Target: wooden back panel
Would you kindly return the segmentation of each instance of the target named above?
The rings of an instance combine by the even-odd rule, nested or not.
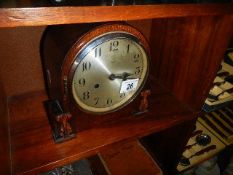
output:
[[[152,51],[154,66],[154,73],[161,83],[170,89],[177,98],[195,109],[200,109],[208,93],[216,73],[233,32],[233,20],[232,16],[214,16],[204,17],[199,16],[195,17],[160,19],[153,20],[150,41],[151,41]]]
[[[1,44],[0,51],[1,58],[0,59],[1,62],[0,67],[0,72],[7,96],[16,96],[33,91],[40,91],[45,89],[44,80],[42,69],[41,59],[39,49],[41,37],[46,26],[37,27],[39,26],[35,26],[33,27],[29,27],[7,28],[1,28],[0,31]],[[140,21],[127,21],[129,23],[137,28],[149,39],[150,35],[150,30],[151,20],[144,20]],[[59,38],[56,39],[59,40]]]
[[[8,120],[8,116],[7,111],[8,113],[7,106],[7,100],[6,95],[4,91],[3,86],[0,78],[0,144],[1,142],[0,147],[0,170],[1,174],[10,174],[10,156],[9,143]]]
[[[44,30],[44,27],[20,27],[16,28],[1,28],[0,31],[1,44],[0,51],[1,58],[0,59],[1,64],[0,65],[0,73],[5,89],[5,93],[9,96],[17,96],[21,94],[33,91],[36,91],[44,89],[44,83],[40,56],[39,47],[41,36]]]

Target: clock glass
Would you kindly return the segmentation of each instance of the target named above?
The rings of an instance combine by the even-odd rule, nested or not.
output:
[[[72,80],[72,95],[77,104],[85,111],[93,113],[106,113],[114,111],[126,105],[135,98],[142,88],[145,83],[149,70],[149,58],[144,48],[136,37],[126,32],[120,32],[116,31],[107,33],[95,38],[85,45],[81,51],[76,56],[73,66],[75,68]]]

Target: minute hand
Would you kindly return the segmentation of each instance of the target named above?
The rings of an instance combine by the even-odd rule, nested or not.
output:
[[[111,74],[109,77],[110,80],[118,79],[122,79],[123,81],[127,80],[127,77],[132,75],[134,75],[126,72],[125,72],[121,74]]]

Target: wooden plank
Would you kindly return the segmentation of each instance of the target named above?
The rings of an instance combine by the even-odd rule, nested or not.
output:
[[[119,120],[94,127],[88,129],[78,133],[76,138],[60,144],[55,144],[53,141],[50,129],[48,123],[43,103],[48,97],[43,93],[29,94],[15,98],[11,101],[10,106],[12,149],[13,171],[14,174],[34,174],[52,169],[58,166],[61,166],[91,155],[98,153],[99,149],[107,145],[129,138],[136,138],[144,136],[154,132],[158,132],[187,120],[191,120],[193,116],[193,112],[192,112],[184,106],[180,105],[178,101],[171,96],[163,92],[162,94],[157,91],[157,97],[153,103],[153,111],[145,116],[134,118],[126,116],[126,120],[122,120],[123,116],[119,116]],[[86,116],[75,116],[77,119],[77,125],[80,118],[84,117]]]
[[[177,17],[194,16],[217,15],[233,14],[233,3],[227,4],[181,4],[147,5],[133,5],[129,6],[125,5],[121,6],[77,6],[55,7],[40,7],[18,8],[0,8],[0,27],[32,26],[51,25],[60,24],[83,23],[115,21],[138,20],[144,19],[161,18]]]
[[[2,82],[4,82],[5,91],[8,96],[14,96],[22,94],[26,92],[35,91],[45,89],[44,84],[44,80],[39,49],[40,49],[40,41],[45,27],[18,27],[14,28],[1,28],[0,31],[1,45],[0,50],[1,56],[0,60],[1,62],[0,66]],[[150,34],[150,30],[151,20],[144,20],[142,21],[129,21],[131,26],[132,25],[137,28],[149,39]]]
[[[0,31],[1,44],[0,51],[1,56],[0,61],[1,62],[0,66],[2,81],[4,84],[5,92],[7,96],[14,96],[28,92],[33,91],[37,91],[45,88],[44,85],[44,80],[39,49],[40,49],[40,41],[45,27],[19,27],[17,28],[1,28]]]
[[[159,19],[153,20],[150,40],[154,68],[153,66],[154,75],[161,81],[161,83],[171,90],[176,97],[191,107],[197,109],[201,109],[211,87],[224,54],[227,47],[233,34],[233,16],[192,16],[192,17],[164,19]]]
[[[100,157],[106,168],[110,173],[108,174],[115,175],[161,175],[163,174],[160,168],[145,149],[137,140],[132,140],[134,141],[127,141],[119,143],[114,144],[104,149],[100,152]]]
[[[0,163],[0,172],[3,174],[10,174],[10,143],[9,134],[8,117],[7,102],[7,98],[5,93],[4,90],[3,85],[0,78]]]
[[[176,167],[178,163],[186,145],[191,135],[195,128],[196,118],[195,119],[181,123],[181,124],[171,127],[170,128],[165,130],[158,133],[154,133],[143,138],[139,140],[147,149],[153,157],[159,164],[159,165],[163,171],[164,174],[171,175],[176,174]]]

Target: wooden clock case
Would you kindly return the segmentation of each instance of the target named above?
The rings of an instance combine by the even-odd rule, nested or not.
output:
[[[73,66],[76,56],[84,45],[85,46],[91,40],[108,32],[116,31],[127,32],[137,37],[140,42],[143,46],[148,55],[150,55],[150,49],[148,43],[143,35],[137,30],[128,24],[123,22],[119,23],[109,22],[111,23],[83,24],[56,26],[49,26],[45,31],[41,43],[41,50],[44,67],[45,76],[47,80],[47,89],[50,100],[58,100],[63,108],[64,112],[70,112],[73,116],[71,121],[74,128],[78,131],[99,125],[107,125],[111,122],[118,122],[122,120],[130,120],[136,117],[138,117],[139,107],[141,97],[140,94],[128,104],[124,107],[108,114],[93,114],[86,112],[79,108],[72,96],[72,91],[71,87],[73,76],[75,69]],[[147,82],[143,89],[147,89],[157,85],[150,74]],[[151,107],[154,104],[150,104]]]
[[[0,9],[1,58],[0,71],[0,131],[1,136],[0,157],[1,162],[0,169],[3,174],[36,174],[48,171],[52,169],[92,155],[99,154],[103,148],[120,141],[143,139],[154,157],[166,173],[170,175],[174,173],[180,156],[189,137],[194,128],[196,118],[208,93],[223,56],[233,32],[232,3],[222,4],[160,4],[138,5],[102,6],[83,6],[55,7],[47,6],[46,2],[24,1],[12,4],[8,1],[4,1]],[[55,144],[51,136],[51,132],[43,102],[48,99],[45,89],[43,75],[41,59],[39,53],[39,46],[44,28],[48,25],[68,25],[76,23],[94,25],[100,22],[108,22],[111,21],[126,21],[140,30],[147,38],[151,48],[152,62],[153,68],[149,71],[157,84],[152,89],[151,104],[153,104],[153,109],[145,115],[139,117],[125,116],[117,120],[107,120],[106,125],[104,121],[92,123],[95,127],[85,125],[83,129],[76,138],[60,144]],[[65,43],[58,52],[64,52],[63,48],[71,47]],[[60,42],[61,37],[54,37]],[[80,122],[84,117],[78,116]]]

